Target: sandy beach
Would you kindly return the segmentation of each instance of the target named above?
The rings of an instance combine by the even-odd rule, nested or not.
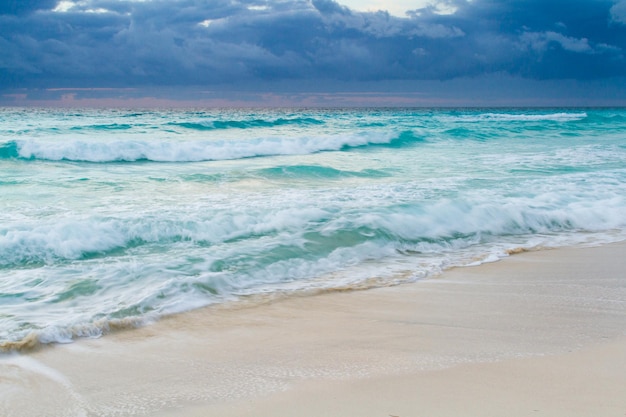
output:
[[[0,416],[328,416],[390,417],[429,416],[622,416],[626,415],[626,243],[598,247],[557,249],[516,254],[499,262],[450,270],[438,277],[412,284],[354,292],[341,292],[263,302],[251,305],[207,308],[167,318],[143,328],[111,334],[99,339],[83,339],[71,344],[46,347],[26,354],[7,354],[0,356]]]

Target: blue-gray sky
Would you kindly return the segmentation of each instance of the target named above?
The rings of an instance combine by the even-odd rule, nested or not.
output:
[[[0,104],[99,104],[164,105],[175,102],[194,105],[517,105],[626,105],[626,0],[362,0],[44,0],[3,0],[0,4]]]

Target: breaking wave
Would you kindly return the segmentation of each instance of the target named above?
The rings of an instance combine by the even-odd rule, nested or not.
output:
[[[273,137],[242,140],[196,140],[192,141],[164,140],[133,140],[89,141],[76,139],[61,141],[47,141],[34,139],[13,141],[0,145],[0,158],[15,158],[37,160],[92,162],[98,163],[147,161],[164,162],[190,162],[228,160],[268,156],[287,155],[301,155],[329,151],[337,151],[373,145],[393,145],[395,141],[404,142],[417,139],[404,134],[399,136],[391,134],[364,134],[287,138]]]

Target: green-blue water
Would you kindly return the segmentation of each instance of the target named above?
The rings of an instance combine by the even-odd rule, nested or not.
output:
[[[78,336],[97,336],[119,321],[137,322],[250,295],[308,292],[324,289],[381,285],[429,277],[447,267],[496,260],[516,248],[593,244],[623,240],[626,236],[626,109],[465,109],[223,110],[166,111],[4,109],[0,111],[0,344],[35,336],[42,342],[66,342]]]

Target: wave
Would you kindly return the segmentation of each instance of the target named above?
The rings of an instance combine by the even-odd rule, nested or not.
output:
[[[68,342],[77,337],[94,337],[110,331],[111,325],[132,326],[150,319],[248,295],[330,288],[357,288],[373,276],[380,277],[380,283],[396,282],[399,273],[411,272],[412,277],[428,276],[445,267],[483,262],[550,241],[569,234],[580,237],[587,232],[623,231],[625,199],[619,192],[609,192],[596,199],[563,191],[555,193],[551,191],[528,198],[497,198],[485,196],[455,200],[425,201],[420,203],[338,208],[336,203],[312,207],[303,202],[300,207],[276,210],[270,207],[241,210],[239,203],[217,212],[201,206],[191,213],[188,207],[177,213],[141,214],[127,218],[82,218],[48,219],[37,224],[26,223],[10,228],[0,226],[0,269],[14,285],[5,289],[1,302],[6,306],[16,305],[15,314],[24,306],[35,302],[45,305],[48,316],[42,315],[39,322],[8,322],[3,334],[12,336],[0,345],[0,349],[28,349],[43,343]],[[57,277],[53,282],[46,282],[47,275]],[[72,315],[63,314],[69,307]],[[50,316],[59,318],[48,323]]]
[[[299,117],[297,118],[280,118],[273,120],[258,119],[242,120],[217,120],[202,122],[170,122],[166,124],[169,126],[173,126],[182,127],[187,129],[205,131],[203,130],[236,129],[263,128],[266,127],[276,127],[288,125],[297,125],[301,126],[310,125],[319,125],[324,124],[324,121],[308,117]]]
[[[0,159],[14,159],[20,157],[19,152],[19,144],[15,141],[11,141],[0,144]]]
[[[95,130],[97,131],[101,130],[105,131],[112,130],[129,130],[139,126],[145,126],[140,124],[129,124],[112,123],[108,124],[96,124],[84,126],[75,126],[70,128],[71,131]]]
[[[308,179],[315,178],[319,178],[325,180],[360,177],[361,178],[377,178],[388,177],[390,174],[380,170],[370,169],[365,169],[361,171],[355,171],[341,170],[330,167],[317,165],[289,165],[287,166],[279,166],[263,169],[256,171],[256,175],[265,178],[279,178],[283,177],[294,178],[304,178]]]
[[[460,121],[477,122],[492,121],[503,122],[507,121],[518,122],[548,121],[557,122],[566,122],[582,120],[588,117],[587,112],[577,112],[573,113],[567,112],[559,112],[555,113],[492,113],[470,114],[451,116],[443,116],[444,119],[450,121]]]
[[[265,156],[310,154],[326,151],[337,151],[372,145],[383,145],[394,146],[416,140],[415,137],[405,134],[398,136],[391,134],[356,134],[348,135],[284,138],[280,137],[258,138],[243,140],[204,140],[186,141],[164,140],[129,140],[93,141],[78,140],[50,141],[32,139],[11,141],[0,145],[0,159],[17,158],[23,159],[106,163],[111,162],[127,162],[144,161],[167,162],[190,162],[224,160],[230,160]]]
[[[624,129],[622,124],[626,122],[626,115],[620,110],[613,111],[605,110],[601,112],[597,111],[595,112],[591,112],[588,117],[589,122],[598,124],[603,129],[609,128]]]
[[[119,255],[127,250],[144,245],[157,244],[169,244],[186,242],[192,245],[206,246],[274,233],[304,229],[308,222],[320,221],[327,213],[321,209],[305,208],[301,209],[287,209],[269,213],[213,212],[210,218],[190,218],[181,213],[182,220],[178,221],[167,218],[152,218],[148,215],[137,218],[111,218],[65,219],[33,225],[22,225],[9,229],[0,227],[0,252],[3,256],[0,260],[0,267],[27,265],[51,264],[60,260],[82,260],[98,257]]]
[[[381,283],[395,282],[397,274],[412,270],[411,276],[427,276],[445,267],[485,262],[550,241],[569,234],[580,237],[586,232],[624,229],[624,199],[609,195],[599,201],[583,204],[574,200],[558,206],[553,203],[568,197],[549,195],[532,199],[506,199],[499,203],[488,201],[477,202],[446,200],[430,203],[344,210],[305,207],[264,212],[246,213],[231,210],[191,219],[181,213],[178,220],[140,216],[128,219],[110,219],[94,218],[77,221],[54,222],[12,230],[0,230],[0,270],[9,267],[9,282],[18,283],[4,294],[3,305],[25,305],[24,301],[44,303],[54,316],[67,317],[62,312],[80,300],[81,308],[65,319],[50,324],[45,321],[5,330],[12,338],[0,344],[0,349],[32,348],[41,343],[67,342],[77,337],[93,337],[108,332],[112,323],[140,323],[147,318],[175,313],[242,296],[285,291],[307,291],[317,288],[355,288],[373,276],[380,277]],[[42,278],[48,275],[59,277],[52,284]],[[112,288],[125,288],[123,298]],[[21,277],[41,283],[34,287]],[[137,262],[136,253],[141,253],[141,262]]]
[[[512,236],[579,231],[590,232],[624,228],[623,213],[626,203],[625,199],[610,193],[592,204],[566,195],[549,194],[529,199],[506,199],[500,202],[447,200],[406,205],[339,210],[335,206],[288,208],[279,210],[257,209],[244,212],[235,208],[224,209],[207,213],[203,210],[192,212],[168,213],[167,217],[141,216],[134,218],[91,218],[52,220],[34,225],[26,224],[0,228],[0,268],[54,264],[60,261],[86,260],[109,256],[119,256],[138,247],[160,247],[174,245],[200,249],[222,245],[235,247],[246,242],[253,244],[259,238],[276,239],[276,247],[263,246],[256,264],[286,257],[301,257],[322,256],[340,247],[351,247],[373,241],[390,243],[398,250],[414,250],[426,243],[443,246],[452,241],[461,241],[472,244],[491,236]],[[283,240],[298,242],[295,246],[285,246]],[[241,259],[242,254],[238,253],[234,257]]]
[[[77,338],[84,337],[99,337],[103,335],[125,330],[137,328],[143,325],[148,324],[151,320],[147,318],[133,317],[129,317],[121,319],[100,319],[93,323],[88,323],[77,325],[71,325],[66,327],[60,326],[53,326],[38,330],[31,331],[21,338],[17,340],[0,341],[0,352],[23,351],[30,351],[35,350],[43,345],[55,343],[68,343]]]

